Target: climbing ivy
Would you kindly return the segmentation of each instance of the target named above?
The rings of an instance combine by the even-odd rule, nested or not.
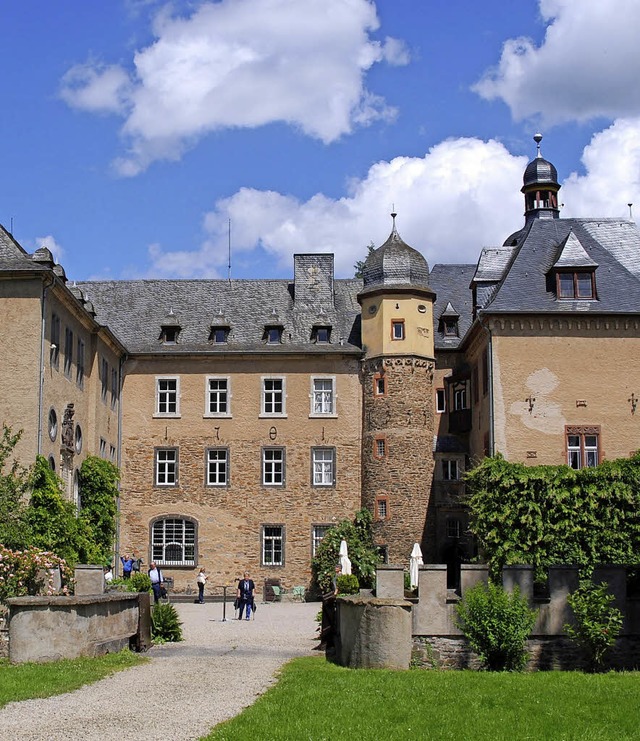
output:
[[[630,458],[608,461],[594,467],[575,470],[565,466],[529,466],[508,462],[501,456],[486,458],[466,475],[467,502],[470,512],[470,529],[477,539],[483,559],[489,564],[492,575],[496,577],[504,565],[527,564],[534,566],[537,580],[543,579],[546,567],[555,564],[576,564],[590,569],[598,563],[640,565],[640,453]]]
[[[99,563],[110,563],[113,551],[117,519],[117,505],[119,494],[117,485],[119,478],[119,470],[115,465],[108,461],[95,456],[88,456],[81,465],[79,482],[81,499],[80,517],[87,525],[91,534],[91,538],[95,546]]]

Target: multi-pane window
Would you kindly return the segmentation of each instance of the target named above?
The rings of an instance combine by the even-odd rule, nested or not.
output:
[[[382,396],[386,394],[386,377],[381,373],[377,373],[379,374],[375,374],[373,383],[374,385],[374,396]]]
[[[108,368],[109,370],[108,361],[104,358],[102,358],[101,363],[101,398],[103,402],[106,402],[108,389]]]
[[[392,320],[392,340],[405,340],[405,327],[404,320]]]
[[[64,373],[67,377],[71,377],[71,372],[73,356],[73,346],[74,338],[73,331],[66,326],[65,331],[64,365]]]
[[[152,527],[152,541],[151,546],[152,558],[159,566],[195,566],[196,542],[196,530],[195,523],[190,520],[175,518],[167,518],[155,521]]]
[[[263,448],[262,453],[262,481],[264,485],[284,485],[285,479],[285,452],[283,448]]]
[[[335,448],[312,448],[312,480],[314,486],[332,486],[335,482]]]
[[[463,410],[468,408],[467,393],[467,384],[464,382],[460,382],[453,385],[453,407],[455,411]]]
[[[77,343],[76,373],[76,382],[79,388],[83,388],[84,383],[85,365],[85,344],[82,339],[78,338]]]
[[[107,443],[105,439],[104,438],[100,438],[99,445],[99,456],[102,458],[106,458],[107,448]]]
[[[156,486],[175,486],[177,483],[178,467],[178,451],[174,448],[158,448],[155,452],[155,464]]]
[[[446,521],[446,536],[449,538],[460,538],[461,534],[461,523],[459,519],[450,517]]]
[[[574,469],[579,469],[585,467],[592,467],[598,465],[599,459],[599,428],[592,428],[568,427],[566,436],[567,444],[567,461],[569,466]]]
[[[283,565],[283,558],[284,552],[283,548],[284,534],[282,526],[268,525],[264,525],[262,531],[262,564],[266,566]]]
[[[376,519],[381,520],[385,520],[389,517],[388,506],[388,501],[386,496],[384,497],[377,497],[376,500],[376,510],[375,508]]]
[[[115,410],[118,401],[119,395],[118,372],[116,368],[111,368],[111,408]]]
[[[317,343],[328,343],[330,339],[331,326],[314,326],[312,333],[312,339]]]
[[[460,474],[459,467],[457,459],[444,459],[441,461],[442,467],[442,480],[457,480],[460,478]]]
[[[448,317],[443,320],[443,332],[445,336],[458,336],[458,318],[454,317]]]
[[[283,378],[263,378],[262,401],[262,413],[266,415],[275,415],[284,416],[285,412],[285,382]]]
[[[312,556],[315,557],[318,548],[323,539],[332,526],[328,524],[321,524],[319,525],[314,525],[312,529]]]
[[[436,413],[446,413],[446,393],[444,388],[437,388],[436,391]]]
[[[230,413],[229,403],[230,399],[229,388],[229,378],[208,377],[207,382],[207,402],[206,411],[207,415],[226,416]]]
[[[386,438],[382,436],[375,438],[374,443],[374,458],[381,459],[386,457],[387,453]]]
[[[53,313],[51,319],[51,340],[50,359],[51,365],[57,369],[59,364],[60,340],[60,319],[57,314]]]
[[[110,445],[109,450],[109,460],[113,463],[117,462],[116,461],[116,447],[112,445]]]
[[[266,326],[264,336],[266,340],[267,344],[280,344],[282,339],[282,326]]]
[[[595,298],[595,274],[592,270],[591,271],[557,272],[557,295],[559,299],[591,299]]]
[[[223,344],[227,342],[230,328],[227,326],[212,326],[209,339],[213,344]]]
[[[330,415],[334,414],[334,378],[312,378],[312,407],[311,411],[312,415]]]
[[[176,376],[166,378],[156,378],[156,413],[159,415],[176,416],[179,412],[179,380]]]
[[[212,486],[224,486],[228,484],[228,449],[224,448],[213,448],[207,450],[207,485]]]

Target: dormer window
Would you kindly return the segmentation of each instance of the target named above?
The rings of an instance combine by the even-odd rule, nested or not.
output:
[[[227,343],[230,329],[229,326],[218,325],[220,326],[212,326],[211,331],[209,337],[209,342],[216,344],[222,344]]]
[[[312,330],[312,341],[316,343],[329,343],[330,340],[331,328],[330,326],[322,325],[315,325]]]
[[[265,330],[263,338],[267,344],[280,344],[282,340],[283,327],[280,325],[265,325]]]
[[[458,337],[458,319],[453,317],[448,317],[443,320],[443,332],[445,336],[454,337]]]
[[[175,326],[162,326],[161,330],[160,339],[163,344],[176,344],[180,328]]]
[[[557,298],[562,300],[571,299],[593,299],[596,297],[595,286],[595,271],[582,271],[558,271],[556,274]]]

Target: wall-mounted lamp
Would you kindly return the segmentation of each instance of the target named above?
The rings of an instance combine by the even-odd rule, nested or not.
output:
[[[634,393],[632,393],[628,400],[631,406],[631,413],[635,415],[637,405],[638,403],[638,397],[636,397]]]
[[[530,395],[529,397],[524,400],[528,403],[528,409],[529,413],[532,413],[534,405],[534,403],[536,400],[536,398]]]

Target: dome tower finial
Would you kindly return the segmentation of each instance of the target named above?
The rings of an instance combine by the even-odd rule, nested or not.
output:
[[[523,178],[523,186],[521,190],[525,197],[525,218],[526,224],[533,219],[559,218],[558,193],[561,186],[558,182],[557,170],[553,164],[541,156],[540,146],[543,136],[537,132],[533,137],[537,147],[536,157],[530,161],[525,170]]]
[[[537,149],[537,157],[541,159],[541,153],[540,142],[542,141],[543,137],[541,133],[536,133],[533,138],[536,143]]]

